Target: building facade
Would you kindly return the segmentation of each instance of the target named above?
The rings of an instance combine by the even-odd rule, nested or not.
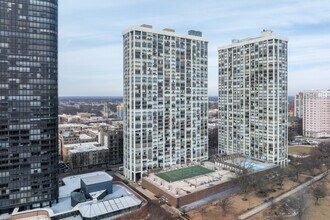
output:
[[[100,144],[106,146],[109,150],[109,165],[123,164],[123,128],[118,126],[108,125],[106,126],[102,126],[100,127],[99,142]]]
[[[141,178],[142,174],[153,168],[162,168],[177,164],[185,164],[197,161],[202,161],[208,159],[208,136],[207,125],[208,95],[207,91],[208,75],[208,43],[199,31],[191,32],[187,35],[177,33],[171,29],[157,30],[148,25],[130,28],[123,33],[124,48],[124,107],[125,111],[124,132],[124,173],[127,178],[135,181]]]
[[[287,39],[276,35],[271,31],[263,31],[260,37],[240,40],[233,40],[232,44],[218,48],[219,70],[219,153],[223,153],[230,154],[239,152],[252,157],[268,161],[276,164],[285,165],[287,162],[287,157],[288,153],[287,148],[287,117],[288,113],[287,90]]]
[[[57,0],[0,0],[0,7],[0,208],[1,212],[11,211],[14,207],[19,207],[23,210],[29,208],[49,205],[58,198],[58,152],[57,117],[58,113],[57,70],[57,23],[58,5]]]
[[[107,167],[109,160],[109,150],[108,148],[104,146],[99,146],[101,145],[96,142],[92,142],[88,143],[76,144],[69,145],[65,145],[65,150],[67,150],[67,153],[65,157],[64,155],[64,161],[70,165],[71,169],[76,170],[74,171],[81,170],[87,170],[93,168]]]
[[[310,90],[304,91],[303,102],[304,109],[303,112],[303,135],[307,137],[317,138],[326,137],[330,137],[330,90]]]
[[[111,128],[106,130],[104,134],[104,144],[109,150],[109,163],[110,165],[121,164],[123,163],[123,129],[121,128],[115,127],[117,128]]]
[[[299,118],[303,118],[303,93],[301,92],[297,94],[296,93],[294,100],[294,116]]]
[[[80,131],[72,129],[69,129],[65,130],[60,130],[59,133],[59,151],[60,155],[63,155],[63,151],[64,145],[68,145],[72,144],[83,143],[94,142],[98,141],[98,136],[91,132],[90,132],[88,136],[85,131]]]

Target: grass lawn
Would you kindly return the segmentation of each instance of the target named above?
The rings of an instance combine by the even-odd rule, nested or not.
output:
[[[309,154],[311,152],[312,148],[313,147],[296,146],[298,147],[289,147],[288,149],[288,153],[291,154],[299,155],[302,154]]]
[[[193,166],[185,168],[174,170],[162,173],[155,174],[159,177],[167,181],[168,182],[174,182],[176,181],[185,179],[213,172],[215,172],[211,170],[197,165],[198,166]]]

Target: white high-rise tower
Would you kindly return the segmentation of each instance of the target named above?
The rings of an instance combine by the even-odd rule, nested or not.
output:
[[[287,148],[287,111],[288,106],[287,83],[287,46],[288,42],[287,38],[281,37],[276,35],[271,31],[263,31],[260,37],[240,40],[233,40],[231,45],[218,48],[219,70],[219,153],[225,153],[230,154],[239,152],[252,157],[268,161],[277,164],[286,165],[288,153]]]
[[[202,33],[197,31],[189,31],[188,35],[176,33],[173,29],[156,30],[147,24],[142,26],[130,28],[123,33],[124,48],[124,105],[125,110],[124,131],[124,173],[127,178],[135,181],[150,169],[168,167],[175,164],[185,164],[197,161],[202,161],[208,159],[208,132],[207,127],[208,93],[207,88],[208,84],[208,41],[202,37]]]

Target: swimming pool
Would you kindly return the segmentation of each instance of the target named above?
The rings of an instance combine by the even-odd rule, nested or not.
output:
[[[249,162],[241,162],[241,167],[250,168],[257,171],[264,169],[265,169],[266,166],[264,165],[255,163],[251,161],[247,161]]]

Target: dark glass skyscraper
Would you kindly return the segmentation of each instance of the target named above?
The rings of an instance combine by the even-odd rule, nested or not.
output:
[[[0,0],[0,213],[16,207],[29,208],[50,205],[58,196],[58,170],[57,123],[58,103],[57,80],[57,0]]]

